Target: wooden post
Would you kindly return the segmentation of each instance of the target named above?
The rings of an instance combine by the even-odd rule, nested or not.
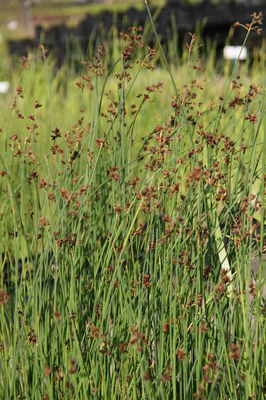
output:
[[[30,36],[30,37],[34,36],[34,30],[32,18],[31,13],[31,0],[19,0],[19,22],[20,28],[26,36]]]

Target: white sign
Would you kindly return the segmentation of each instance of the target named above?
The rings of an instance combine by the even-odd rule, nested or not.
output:
[[[246,47],[238,46],[225,46],[223,52],[224,59],[229,60],[235,60],[239,58],[239,60],[246,60],[247,56],[247,49]],[[242,52],[241,50],[242,49]]]
[[[0,94],[4,94],[7,93],[8,90],[10,85],[8,81],[1,81],[0,84]]]

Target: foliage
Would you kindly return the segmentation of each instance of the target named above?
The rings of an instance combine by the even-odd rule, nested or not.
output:
[[[157,51],[146,46],[140,27],[122,33],[111,68],[106,69],[106,53],[101,46],[93,59],[83,61],[84,72],[78,79],[66,64],[56,74],[44,47],[40,48],[41,59],[29,58],[22,60],[21,73],[13,77],[16,89],[10,106],[1,117],[0,191],[1,195],[0,238],[2,253],[0,304],[1,338],[0,388],[1,398],[54,399],[111,399],[262,398],[265,327],[263,313],[264,192],[265,170],[265,81],[261,80],[265,60],[261,59],[250,71],[237,63],[230,73],[219,76],[213,66],[213,54],[200,62],[197,38],[193,34],[186,53],[187,61],[178,60],[179,67],[174,73],[159,45]],[[255,15],[246,36],[257,22]],[[160,59],[166,63],[166,68],[158,67]],[[259,264],[254,270],[254,258]]]

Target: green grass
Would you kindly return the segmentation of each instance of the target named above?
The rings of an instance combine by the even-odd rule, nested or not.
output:
[[[32,17],[40,17],[44,18],[49,17],[57,17],[66,18],[85,15],[88,13],[93,14],[97,14],[101,12],[107,11],[114,12],[123,12],[132,7],[139,9],[143,8],[143,0],[128,0],[126,1],[114,1],[110,3],[105,3],[99,4],[95,3],[89,4],[76,4],[72,2],[72,4],[68,4],[68,2],[63,2],[63,6],[61,1],[51,2],[33,3],[31,10]],[[15,0],[14,2],[6,4],[4,8],[1,11],[0,20],[5,20],[8,18],[18,18],[19,9]],[[165,4],[165,0],[153,0],[151,4],[155,7],[163,6]]]
[[[173,43],[169,64],[159,47],[154,61],[146,45],[138,47],[140,38],[133,37],[131,44],[132,60],[124,60],[120,54],[130,42],[115,43],[115,54],[99,55],[83,66],[82,77],[77,77],[73,67],[67,64],[55,73],[52,59],[43,56],[38,62],[33,55],[29,67],[17,67],[11,77],[14,92],[1,100],[0,175],[1,206],[0,211],[1,278],[0,307],[1,336],[0,371],[0,398],[51,399],[224,399],[263,398],[263,369],[265,333],[263,287],[264,206],[265,112],[265,52],[250,68],[246,63],[231,70],[229,64],[214,66],[214,50],[209,50],[199,66],[197,44],[181,58],[176,58]],[[254,272],[254,257],[260,266]],[[150,63],[157,64],[154,71],[149,70]],[[260,227],[260,235],[255,227],[255,221]]]
[[[143,9],[143,0],[128,0],[126,1],[114,1],[110,3],[102,3],[80,4],[73,2],[64,1],[63,3],[59,1],[53,2],[33,2],[32,6],[30,10],[30,15],[34,21],[37,19],[39,24],[41,24],[43,29],[48,29],[56,22],[60,21],[70,27],[76,26],[87,14],[95,15],[104,12],[110,12],[114,14],[126,12],[131,6],[138,10]],[[18,28],[13,31],[8,30],[6,22],[14,20],[20,21],[20,11],[17,0],[1,5],[0,1],[0,5],[1,10],[0,15],[0,31],[5,40],[20,40],[29,37],[29,33],[25,32],[25,28],[19,24]],[[162,7],[165,3],[165,0],[154,0],[151,6],[158,8]]]
[[[44,30],[49,28],[53,24],[55,20],[64,22],[68,26],[76,26],[87,14],[96,15],[103,12],[109,12],[114,14],[119,13],[125,13],[131,6],[138,10],[143,9],[144,5],[142,0],[128,0],[126,1],[114,1],[110,3],[103,3],[79,4],[64,2],[49,2],[33,3],[33,4],[30,10],[30,14],[33,19],[39,20]],[[18,3],[15,1],[5,5],[5,7],[1,9],[0,18],[0,26],[1,32],[5,39],[18,40],[28,36],[28,33],[24,31],[24,28],[19,25],[15,31],[9,31],[6,26],[7,21],[15,20],[19,21],[20,17]],[[151,4],[158,9],[165,5],[165,0],[153,0]]]
[[[70,6],[66,6],[62,9],[59,3],[55,3],[54,5],[44,4],[34,6],[33,11],[33,15],[38,16],[52,16],[56,15],[66,17],[71,17],[77,15],[83,15],[88,13],[93,14],[97,14],[101,12],[107,11],[112,12],[125,12],[128,8],[133,7],[137,9],[143,9],[143,1],[141,0],[131,1],[133,0],[128,0],[128,1],[108,3],[98,4],[93,4]],[[155,7],[161,6],[165,4],[165,0],[156,0],[151,4]]]

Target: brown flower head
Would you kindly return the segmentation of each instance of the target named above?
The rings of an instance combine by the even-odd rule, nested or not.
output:
[[[4,289],[0,289],[0,305],[4,305],[7,301],[9,296],[8,297],[8,292]]]

